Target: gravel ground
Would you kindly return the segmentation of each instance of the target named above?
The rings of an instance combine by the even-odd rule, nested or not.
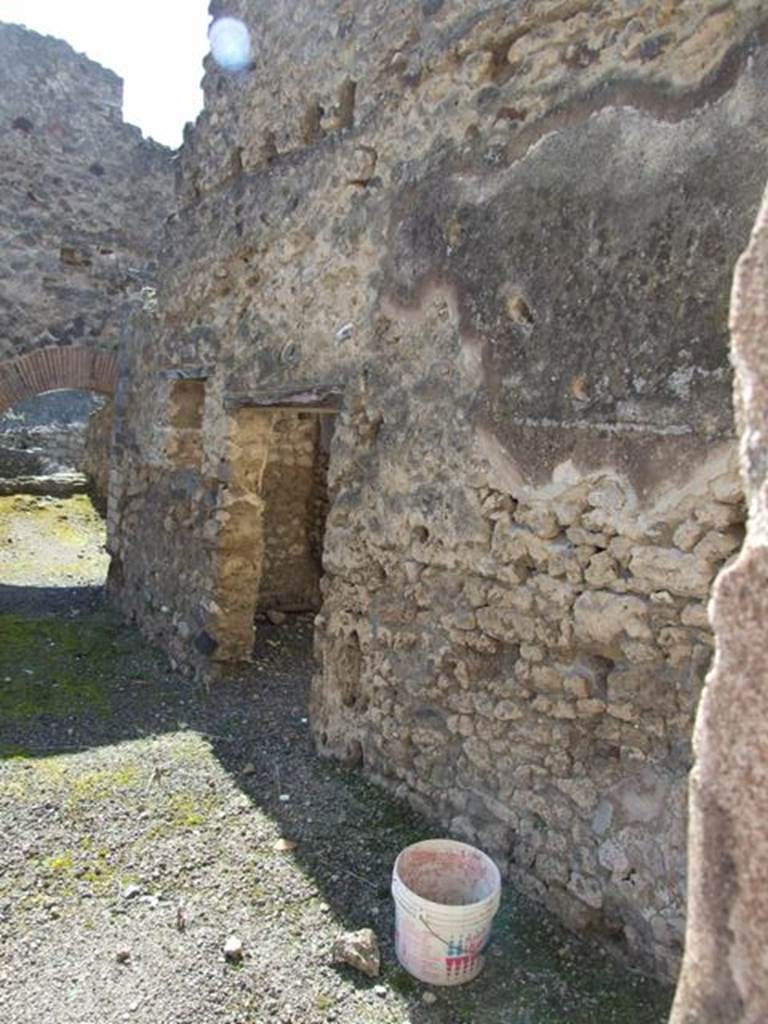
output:
[[[666,1020],[670,992],[617,966],[594,947],[567,934],[548,916],[506,887],[485,969],[476,981],[459,988],[432,990],[411,978],[395,961],[391,940],[394,917],[388,883],[394,857],[404,845],[437,833],[404,806],[366,784],[360,775],[316,758],[307,724],[307,691],[311,670],[311,618],[295,616],[282,628],[260,623],[257,662],[243,675],[206,689],[171,672],[163,658],[102,605],[98,590],[24,586],[0,587],[0,815],[5,833],[0,855],[0,1013],[4,1024],[98,1024],[131,1021],[147,1024],[254,1024],[258,1022],[366,1024],[653,1024]],[[331,944],[341,930],[374,927],[382,946],[382,976],[373,980],[329,961]],[[239,963],[227,962],[223,945],[235,935],[245,951]]]
[[[15,585],[27,588],[49,587],[54,590],[70,587],[100,587],[105,578],[109,562],[105,549],[106,534],[104,522],[94,509],[87,495],[82,494],[67,498],[24,495],[0,496],[0,583],[4,588]]]

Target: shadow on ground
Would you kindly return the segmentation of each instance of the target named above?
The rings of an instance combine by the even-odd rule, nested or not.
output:
[[[68,593],[0,586],[0,792],[0,812],[10,828],[5,856],[0,853],[0,940],[4,921],[12,943],[22,929],[126,929],[135,916],[131,940],[140,946],[148,934],[144,913],[163,923],[173,973],[186,970],[180,944],[194,941],[217,962],[209,999],[222,1005],[219,1020],[247,1024],[263,1020],[477,1024],[652,1024],[666,1020],[671,993],[609,961],[597,948],[566,933],[544,912],[507,887],[483,975],[461,988],[428,991],[397,965],[392,948],[393,914],[389,886],[392,862],[404,845],[437,834],[425,820],[366,782],[359,773],[316,758],[307,721],[308,684],[311,674],[311,619],[296,616],[285,626],[261,628],[258,660],[248,671],[210,689],[171,672],[163,658],[104,606],[97,590]],[[373,982],[345,967],[330,968],[328,952],[338,930],[371,926],[382,944],[383,976]],[[131,1020],[184,1020],[183,994],[178,997],[179,1016],[157,1010],[162,993],[153,994],[162,953],[146,952],[147,1016],[131,1011]],[[246,956],[238,972],[222,966],[222,941],[231,925],[243,936]],[[116,992],[122,983],[114,965],[102,968],[105,991]],[[145,894],[147,910],[124,897],[129,883]],[[293,853],[275,852],[279,837],[297,844]],[[39,996],[26,992],[30,1015],[8,1019],[27,1022]],[[32,844],[23,839],[31,827],[40,831]],[[48,840],[45,813],[55,822]],[[286,994],[292,977],[297,991]]]

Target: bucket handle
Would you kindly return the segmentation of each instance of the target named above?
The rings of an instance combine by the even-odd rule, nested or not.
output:
[[[424,911],[419,911],[415,913],[410,908],[400,904],[401,908],[407,913],[414,918],[428,930],[431,934],[448,948],[450,945],[449,941],[436,933],[427,919]]]
[[[432,935],[447,947],[451,944],[441,936],[436,933],[429,923],[424,912],[420,912],[417,919]]]

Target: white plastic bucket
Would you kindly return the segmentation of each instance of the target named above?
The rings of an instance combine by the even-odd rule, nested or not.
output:
[[[422,841],[405,848],[396,859],[392,879],[392,893],[395,903],[395,947],[398,960],[407,971],[421,981],[436,985],[458,985],[474,979],[482,969],[484,961],[483,952],[489,940],[492,920],[499,906],[501,883],[498,867],[486,854],[467,844],[445,839]]]

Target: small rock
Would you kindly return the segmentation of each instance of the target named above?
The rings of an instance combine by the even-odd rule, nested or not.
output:
[[[127,947],[118,947],[115,953],[115,958],[118,963],[126,963],[130,960],[131,956],[131,950]]]
[[[387,988],[383,985],[376,985],[373,990],[375,994],[380,998],[386,998],[387,994]]]
[[[251,762],[247,763],[242,771],[242,775],[247,776],[252,775],[256,773],[256,769],[255,765]]]
[[[273,845],[273,852],[285,853],[292,852],[297,849],[297,843],[287,838],[279,838]]]
[[[141,894],[141,887],[136,884],[130,884],[123,887],[121,894],[124,899],[133,899]]]
[[[437,996],[430,991],[425,991],[422,996],[422,1002],[428,1005],[434,1005],[437,1001]]]
[[[238,963],[242,961],[244,953],[241,940],[235,936],[229,936],[224,945],[224,953],[225,957],[229,962]]]
[[[270,623],[276,626],[283,626],[287,621],[287,617],[285,613],[277,610],[267,610],[266,616]]]
[[[286,803],[290,801],[290,795],[288,794],[280,794],[279,797],[279,801],[283,803]]]
[[[337,963],[345,963],[360,971],[370,977],[378,977],[380,972],[380,955],[377,937],[372,929],[368,928],[344,933],[335,940],[332,950],[332,962]]]

